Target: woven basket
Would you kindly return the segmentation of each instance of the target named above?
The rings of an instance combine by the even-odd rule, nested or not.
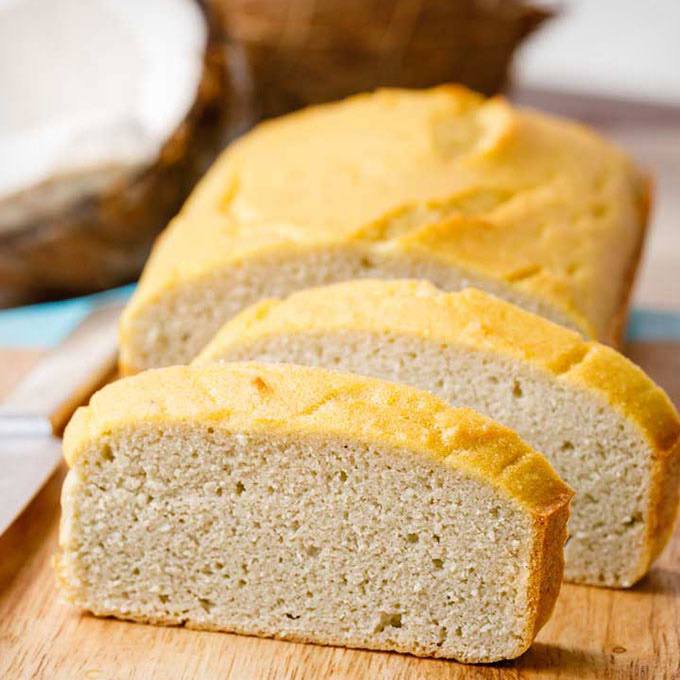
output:
[[[328,101],[380,86],[424,87],[444,82],[459,82],[486,94],[494,93],[504,88],[513,51],[524,37],[536,28],[550,14],[518,0],[208,0],[236,42],[244,46],[254,86],[254,100],[262,117],[274,116],[313,103]]]

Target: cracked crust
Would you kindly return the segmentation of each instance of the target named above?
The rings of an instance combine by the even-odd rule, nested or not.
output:
[[[449,294],[424,281],[396,280],[364,280],[347,282],[301,291],[284,300],[269,299],[252,306],[224,325],[194,362],[202,364],[217,360],[271,335],[320,332],[330,330],[362,330],[378,332],[387,328],[402,333],[422,337],[435,342],[452,342],[474,349],[484,349],[524,362],[582,388],[601,394],[606,401],[637,424],[644,436],[661,458],[673,448],[680,434],[680,420],[667,395],[639,368],[613,349],[595,342],[583,340],[578,334],[481,291],[472,288]]]
[[[210,424],[235,432],[241,431],[313,434],[332,432],[394,447],[408,446],[431,458],[464,468],[495,482],[537,516],[550,514],[572,494],[541,455],[536,453],[512,431],[469,409],[454,409],[427,392],[371,378],[294,365],[246,362],[231,364],[156,369],[109,384],[93,396],[89,405],[76,411],[64,434],[64,452],[67,463],[73,467],[89,442],[130,422],[141,420],[153,422],[175,421]],[[505,468],[520,461],[510,474],[503,474]],[[449,457],[450,451],[459,449],[460,453]]]
[[[499,98],[486,100],[458,87],[442,87],[424,91],[386,90],[311,109],[265,123],[226,150],[159,241],[121,326],[122,360],[127,372],[165,363],[163,343],[177,347],[182,333],[198,333],[200,329],[174,330],[169,316],[195,297],[220,307],[223,321],[244,306],[269,295],[289,294],[298,288],[362,276],[429,278],[442,287],[463,287],[467,281],[575,329],[588,337],[617,342],[646,221],[647,183],[624,154],[582,126],[514,108]],[[260,293],[246,275],[269,261],[268,281]],[[301,269],[326,268],[324,272],[310,271],[297,281],[274,260],[274,256]],[[325,256],[351,262],[340,272],[316,260]],[[163,340],[147,353],[143,348],[151,335]],[[183,362],[193,358],[191,344],[179,356]],[[457,272],[450,282],[437,268]],[[231,280],[241,271],[244,280]]]

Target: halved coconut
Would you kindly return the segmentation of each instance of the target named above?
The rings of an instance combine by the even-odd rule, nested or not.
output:
[[[49,295],[81,293],[121,283],[138,275],[155,235],[174,213],[223,140],[228,86],[221,47],[201,6],[194,0],[50,0],[0,0],[0,160],[0,305]]]

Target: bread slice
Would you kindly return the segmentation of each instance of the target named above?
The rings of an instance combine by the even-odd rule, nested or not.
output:
[[[515,433],[467,409],[452,409],[429,393],[372,379],[307,367],[256,364],[159,369],[113,383],[94,396],[89,406],[78,411],[66,431],[64,447],[70,469],[63,489],[58,577],[67,598],[98,615],[198,628],[486,662],[521,655],[550,614],[560,587],[570,492],[542,456],[528,447]]]
[[[357,281],[301,292],[282,302],[271,300],[255,305],[227,324],[196,361],[259,359],[327,366],[402,382],[432,391],[453,405],[471,407],[512,428],[549,459],[556,470],[577,492],[572,509],[565,575],[571,581],[610,586],[631,586],[647,571],[670,537],[677,506],[680,468],[680,421],[667,396],[638,368],[614,350],[594,342],[585,342],[575,333],[473,288],[457,293],[445,293],[422,281]]]
[[[136,293],[124,315],[121,332],[121,361],[124,372],[191,361],[227,319],[263,297],[284,296],[303,288],[357,278],[424,278],[449,291],[473,285],[602,341],[617,342],[643,234],[648,203],[647,183],[623,154],[584,127],[533,112],[515,109],[501,98],[485,99],[462,88],[448,86],[427,90],[385,90],[310,109],[260,125],[225,151],[156,245]]]

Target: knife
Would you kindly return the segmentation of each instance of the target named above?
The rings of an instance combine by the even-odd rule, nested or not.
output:
[[[0,405],[0,535],[14,521],[54,471],[62,457],[61,432],[74,410],[111,376],[115,368],[117,352],[117,327],[122,304],[103,306],[91,312],[75,330],[58,346],[46,354]]]

